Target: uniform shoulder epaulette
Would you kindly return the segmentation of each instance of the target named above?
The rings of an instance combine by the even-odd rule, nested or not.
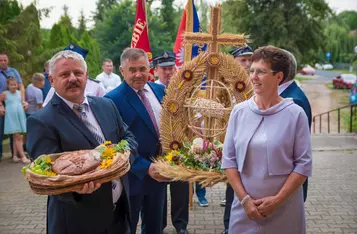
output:
[[[89,77],[88,78],[88,79],[97,83],[99,83],[101,82],[93,78]]]

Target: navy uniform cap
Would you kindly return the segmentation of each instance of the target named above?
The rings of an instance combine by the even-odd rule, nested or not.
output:
[[[73,43],[72,43],[65,48],[63,49],[66,50],[70,50],[78,53],[82,55],[84,59],[86,59],[86,55],[87,55],[89,51],[88,50],[81,47]]]
[[[176,58],[176,54],[172,52],[166,51],[165,51],[160,54],[154,57],[153,59],[153,63],[154,67],[158,66],[162,66],[162,67],[166,66],[170,66],[175,65]]]
[[[248,55],[252,55],[253,53],[253,51],[251,47],[249,46],[246,46],[242,47],[237,47],[230,51],[229,53],[235,57],[243,56]]]

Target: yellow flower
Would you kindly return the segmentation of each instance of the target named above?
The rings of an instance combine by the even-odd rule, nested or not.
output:
[[[45,175],[48,176],[56,176],[57,174],[55,172],[51,171],[45,171]]]
[[[45,159],[46,164],[48,164],[52,163],[52,162],[51,158],[47,156]]]
[[[105,146],[110,145],[113,143],[110,141],[105,141],[104,144]]]
[[[102,154],[103,157],[107,159],[110,159],[114,157],[116,153],[114,149],[112,148],[108,148],[109,147],[105,148],[105,149]]]
[[[170,153],[166,155],[166,160],[169,162],[171,162],[173,157],[172,153],[170,151]]]
[[[111,159],[107,159],[109,160],[103,160],[101,163],[100,168],[103,169],[107,168],[113,164],[113,160]]]

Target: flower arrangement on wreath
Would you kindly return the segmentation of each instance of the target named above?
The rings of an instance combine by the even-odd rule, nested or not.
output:
[[[188,142],[184,142],[182,147],[178,149],[171,151],[164,155],[164,159],[173,166],[177,165],[182,166],[189,169],[220,172],[223,172],[221,168],[223,144],[219,141],[210,142],[209,140],[201,138],[195,138],[191,144]]]

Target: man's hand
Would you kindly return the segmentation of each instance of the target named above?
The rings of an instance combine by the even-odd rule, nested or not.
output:
[[[151,163],[150,168],[149,166],[148,174],[155,180],[159,182],[168,182],[171,180],[167,178],[160,175],[158,171],[155,163]]]
[[[255,200],[254,200],[251,198],[249,198],[244,204],[243,206],[245,210],[246,214],[250,220],[264,220],[265,217],[259,212],[257,206],[255,204]]]
[[[0,107],[0,116],[4,116],[5,114],[5,108],[2,104]]]
[[[76,192],[80,194],[90,194],[92,193],[101,187],[101,185],[102,184],[98,183],[88,182],[90,183],[85,183],[83,187],[81,188],[83,189],[79,189],[72,192]]]
[[[277,198],[274,196],[268,196],[270,197],[265,197],[254,201],[254,203],[257,207],[258,210],[262,215],[267,216],[271,215],[280,205]]]

